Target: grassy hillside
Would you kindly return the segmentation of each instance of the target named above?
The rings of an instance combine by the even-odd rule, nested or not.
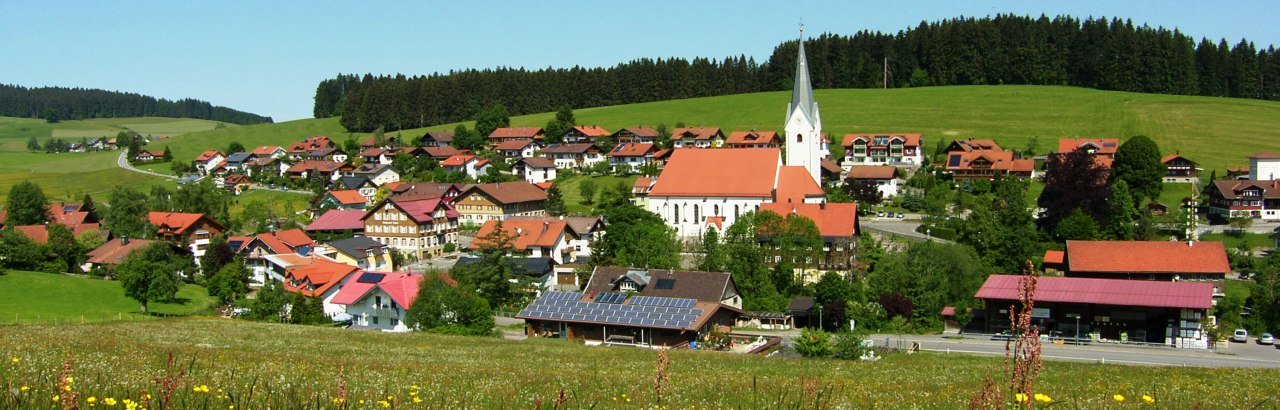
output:
[[[876,363],[774,358],[691,351],[671,351],[668,390],[659,406],[654,390],[656,352],[642,349],[586,347],[555,340],[504,341],[499,339],[350,331],[342,329],[263,324],[225,319],[197,318],[140,322],[62,326],[6,326],[0,334],[0,385],[29,386],[29,390],[16,396],[0,395],[0,408],[29,407],[53,404],[55,382],[65,359],[72,360],[73,389],[83,404],[87,397],[139,400],[142,389],[160,398],[154,378],[163,377],[167,355],[173,353],[176,367],[188,373],[173,395],[174,408],[347,408],[333,405],[342,384],[350,408],[501,408],[550,408],[563,388],[567,401],[560,408],[963,408],[978,390],[985,373],[998,373],[1001,361],[997,358],[934,354],[894,355]],[[1193,408],[1200,404],[1250,407],[1273,395],[1274,370],[1172,368],[1049,362],[1044,366],[1035,391],[1049,395],[1060,408],[1096,408],[1114,406],[1113,394],[1122,394],[1138,406],[1144,393],[1166,408]]]
[[[91,322],[144,319],[153,317],[141,313],[139,303],[125,296],[119,282],[93,279],[68,275],[21,271],[10,271],[0,276],[0,324],[71,322]],[[148,306],[152,314],[185,315],[207,312],[214,302],[203,287],[196,285],[182,285],[179,290],[176,303],[153,303]]]

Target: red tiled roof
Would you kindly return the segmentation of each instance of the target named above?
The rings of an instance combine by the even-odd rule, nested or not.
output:
[[[841,166],[834,161],[825,158],[821,160],[821,166],[824,171],[835,174],[840,174],[843,170]]]
[[[693,196],[697,197],[718,196],[771,197],[774,189],[780,163],[780,151],[774,148],[744,150],[740,149],[676,149],[650,192],[655,196]]]
[[[610,156],[619,157],[643,157],[657,151],[655,145],[651,143],[626,143],[616,146],[609,154]]]
[[[483,193],[498,203],[503,205],[527,202],[540,201],[545,201],[547,196],[545,191],[525,181],[510,182],[474,185],[460,196],[469,194],[476,191]]]
[[[635,127],[633,128],[629,127],[627,128],[623,128],[613,134],[616,137],[621,135],[624,131],[629,132],[637,137],[642,137],[655,138],[659,136],[658,130],[651,128]]]
[[[543,133],[543,129],[539,127],[505,127],[496,129],[487,137],[491,139],[512,138],[533,138]]]
[[[781,202],[804,203],[806,198],[816,198],[824,196],[825,192],[803,166],[782,166],[779,170],[776,192],[774,202]]]
[[[1065,259],[1065,251],[1057,250],[1047,250],[1045,253],[1043,262],[1046,264],[1060,264],[1064,263]]]
[[[497,144],[494,149],[500,151],[517,151],[522,150],[534,143],[534,141],[521,139],[523,140],[514,140],[502,141]]]
[[[642,193],[647,194],[649,191],[652,184],[652,178],[646,177],[640,177],[636,179],[633,185],[633,193]]]
[[[160,228],[163,231],[168,230],[178,234],[183,233],[202,219],[206,219],[203,214],[193,213],[152,212],[148,213],[149,223]]]
[[[1280,159],[1280,155],[1268,152],[1262,152],[1250,156],[1249,158],[1254,159],[1254,158],[1259,159]]]
[[[739,144],[776,144],[780,143],[777,132],[773,131],[736,131],[731,133],[727,138],[725,143],[730,145]]]
[[[88,252],[86,262],[94,264],[100,264],[113,265],[118,264],[131,253],[136,250],[145,248],[150,245],[159,241],[140,239],[129,239],[127,244],[123,243],[125,240],[121,238],[115,238]]]
[[[688,139],[699,140],[707,140],[722,135],[720,128],[708,127],[687,127],[685,128],[677,128],[672,132],[671,139],[674,140]]]
[[[402,200],[394,198],[388,202],[403,212],[412,220],[419,223],[431,222],[435,219],[433,215],[439,208],[443,208],[448,218],[457,218],[461,215],[449,203],[440,198],[428,199]],[[378,207],[367,212],[361,219],[366,220],[372,216],[374,212],[378,212]]]
[[[526,167],[537,168],[556,168],[555,163],[553,159],[545,157],[530,157],[521,159],[520,162],[524,163]]]
[[[981,139],[967,138],[969,139],[955,140],[953,141],[951,146],[948,147],[948,152],[957,151],[1004,151],[993,139]]]
[[[537,187],[545,191],[551,188],[554,184],[554,182],[541,182],[543,183],[539,183],[533,184]]]
[[[242,174],[234,174],[227,176],[224,180],[224,185],[230,185],[251,184],[252,182],[248,177]]]
[[[415,149],[419,149],[424,152],[429,156],[433,158],[446,158],[463,153],[465,152],[450,146],[430,146],[428,147],[418,147]],[[407,148],[411,150],[415,148]]]
[[[357,190],[341,190],[339,191],[329,191],[329,195],[331,196],[341,204],[346,205],[364,204],[369,201]]]
[[[1161,158],[1161,163],[1166,163],[1166,164],[1171,161],[1178,158],[1182,158],[1188,161],[1190,161],[1190,160],[1183,156],[1177,153],[1173,153],[1175,154],[1170,154],[1165,156]]]
[[[1280,198],[1280,180],[1214,180],[1212,186],[1214,191],[1225,199],[1230,200],[1238,199],[1242,198],[1242,193],[1251,188],[1258,190],[1262,198],[1267,199],[1273,199]]]
[[[290,270],[285,274],[284,289],[288,291],[298,293],[312,297],[322,295],[351,273],[358,271],[357,267],[322,259],[316,259],[312,264]],[[297,285],[290,284],[294,281],[299,281]]]
[[[844,135],[841,145],[847,148],[852,147],[857,140],[864,140],[869,146],[873,142],[875,137],[886,137],[890,142],[896,139],[903,141],[903,147],[920,147],[921,134],[917,133],[870,133],[868,134],[848,134]],[[977,141],[992,141],[990,140],[974,140]]]
[[[18,226],[14,226],[13,229],[30,239],[34,242],[40,244],[46,244],[48,241],[48,231],[46,225],[22,225]]]
[[[1115,154],[1120,144],[1119,139],[1095,138],[1091,139],[1083,138],[1078,138],[1072,139],[1059,139],[1057,152],[1063,154],[1071,152],[1087,144],[1091,144],[1097,147],[1096,154]]]
[[[208,161],[217,156],[222,155],[218,150],[208,150],[198,155],[195,160],[200,162],[204,162]]]
[[[595,125],[580,125],[572,127],[584,136],[593,137],[597,137],[606,136],[610,135],[610,132],[603,128],[599,126]]]
[[[513,245],[516,250],[524,251],[531,247],[538,247],[549,248],[554,247],[562,236],[567,236],[565,240],[577,235],[563,220],[547,217],[549,218],[513,218],[502,222],[502,231],[510,235],[514,235]],[[489,220],[479,229],[470,247],[472,249],[479,249],[485,242],[482,238],[494,232],[497,228],[499,221]]]
[[[725,217],[717,216],[711,217],[706,217],[706,225],[714,225],[718,229],[723,230],[723,224],[725,221]]]
[[[350,164],[323,160],[301,160],[286,170],[289,173],[298,173],[314,171],[325,173],[330,173],[343,168],[351,168]]]
[[[1069,272],[1152,273],[1205,273],[1224,274],[1231,271],[1222,242],[1194,242],[1192,246],[1185,242],[1163,241],[1067,241],[1066,259]]]
[[[585,143],[567,143],[550,145],[540,151],[544,154],[558,153],[565,154],[584,154],[590,151],[599,151],[593,143]]]
[[[430,139],[437,142],[449,143],[453,141],[454,135],[452,131],[444,130],[439,131],[428,131],[423,135],[424,139]]]
[[[308,231],[333,231],[344,230],[363,231],[364,225],[362,219],[365,213],[363,210],[329,210],[304,228]]]
[[[857,203],[830,203],[822,204],[786,203],[765,203],[760,206],[761,211],[769,211],[784,216],[793,214],[803,216],[813,221],[823,237],[850,237],[856,235],[858,227],[857,216]]]
[[[881,180],[892,179],[896,177],[897,173],[897,168],[893,166],[853,166],[850,170],[847,176],[848,179],[860,179]]]
[[[464,155],[460,154],[458,155],[454,155],[439,163],[440,166],[445,167],[459,167],[464,165],[476,157],[473,155]]]
[[[283,149],[277,146],[260,146],[255,148],[252,152],[253,155],[258,156],[266,155],[267,156],[274,154],[278,150]]]
[[[973,163],[981,159],[991,162],[991,169],[995,170],[1013,172],[1027,172],[1034,169],[1034,161],[1029,159],[1023,160],[1014,158],[1014,153],[1009,151],[995,150],[981,150],[979,151],[954,151],[948,154],[946,169],[950,171],[973,169]]]
[[[335,294],[332,304],[350,305],[356,303],[375,288],[381,289],[390,296],[395,303],[404,309],[410,308],[416,298],[422,280],[424,276],[420,274],[393,272],[385,274],[379,282],[374,283],[351,281]],[[456,285],[456,281],[449,277],[445,273],[441,273],[443,281],[451,286]],[[356,274],[364,274],[363,270]]]
[[[1062,277],[1041,277],[1037,280],[1035,298],[1037,302],[1073,303],[1118,306],[1136,306],[1170,308],[1207,309],[1213,306],[1213,284],[1205,282],[1170,282]],[[1023,276],[1018,275],[991,275],[977,292],[975,298],[1013,301],[1018,299]]]

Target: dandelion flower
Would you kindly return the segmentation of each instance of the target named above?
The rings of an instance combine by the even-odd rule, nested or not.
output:
[[[69,392],[70,392],[72,388],[70,385],[67,385],[62,388],[66,391]]]
[[[1143,395],[1142,398],[1143,402],[1147,404],[1153,404],[1155,403],[1155,399],[1151,396],[1147,395]]]
[[[1028,396],[1024,393],[1017,393],[1015,396],[1015,401],[1019,403],[1027,402],[1026,401]]]
[[[1125,398],[1124,396],[1119,394],[1116,394],[1112,396],[1113,400],[1117,402],[1124,402]]]
[[[1048,403],[1052,402],[1052,399],[1048,396],[1044,394],[1038,393],[1034,394],[1034,399],[1039,402],[1044,403]]]
[[[113,406],[117,403],[116,399],[108,397],[103,400],[103,403],[108,406]]]
[[[25,385],[24,385],[20,387],[20,392],[26,393],[29,389],[29,387]]]
[[[13,357],[11,360],[12,363],[14,364],[18,364],[20,361],[21,360],[17,357]]]
[[[65,382],[69,384],[74,383],[74,378],[71,376],[69,376],[65,378]]]
[[[58,402],[60,399],[61,398],[57,395],[53,395],[51,400],[54,402]]]
[[[412,400],[414,404],[421,403],[423,400],[420,398],[415,396]]]
[[[85,402],[92,404],[97,402],[97,398],[93,396],[91,396],[85,400],[87,401]]]

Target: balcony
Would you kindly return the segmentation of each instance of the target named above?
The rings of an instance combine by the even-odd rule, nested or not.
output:
[[[371,316],[390,317],[399,317],[400,313],[399,309],[388,306],[382,306],[378,307],[371,307],[367,309],[366,314]]]

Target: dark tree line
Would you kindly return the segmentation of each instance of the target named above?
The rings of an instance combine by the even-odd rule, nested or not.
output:
[[[54,87],[27,88],[15,85],[0,84],[0,116],[4,116],[46,119],[50,122],[95,118],[140,117],[149,116],[202,119],[242,124],[271,123],[272,118],[219,106],[213,106],[209,102],[193,99],[182,99],[174,101],[131,93],[93,89]]]
[[[1176,30],[1133,25],[1131,21],[1118,19],[999,15],[994,17],[953,19],[928,23],[894,33],[863,31],[850,36],[824,34],[805,42],[811,73],[816,88],[867,88],[884,86],[886,60],[888,87],[1000,84],[1066,85],[1122,91],[1280,100],[1280,54],[1272,45],[1262,50],[1244,39],[1233,45],[1224,40],[1195,39]],[[382,127],[387,130],[412,128],[471,119],[485,108],[500,102],[514,115],[553,111],[564,105],[578,108],[785,89],[791,88],[797,41],[782,42],[764,64],[744,56],[716,60],[705,58],[638,59],[609,68],[552,68],[529,70],[522,68],[472,69],[412,77],[343,74],[318,84],[313,114],[319,118],[340,116],[347,130],[366,132]]]

